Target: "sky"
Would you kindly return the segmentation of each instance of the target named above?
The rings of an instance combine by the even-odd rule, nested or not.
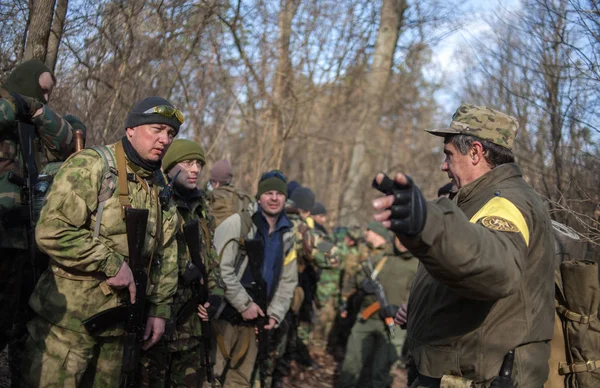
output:
[[[438,44],[433,52],[433,70],[428,76],[439,78],[441,73],[447,82],[448,87],[438,92],[435,97],[438,102],[450,112],[459,104],[455,96],[451,93],[452,85],[459,79],[465,76],[462,67],[461,62],[454,60],[454,53],[457,48],[481,37],[489,31],[490,27],[487,22],[493,15],[494,11],[500,9],[504,9],[508,11],[516,11],[520,9],[520,0],[466,0],[464,6],[464,14],[476,15],[468,20],[461,20],[463,27],[449,34],[443,41]]]

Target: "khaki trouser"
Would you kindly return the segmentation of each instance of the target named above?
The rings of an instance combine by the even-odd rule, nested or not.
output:
[[[215,376],[220,377],[223,382],[222,387],[251,387],[251,377],[254,367],[258,351],[254,327],[240,326],[235,326],[224,320],[216,320],[213,326],[214,333],[222,338],[221,344],[217,346],[214,370]],[[227,354],[223,354],[220,346],[224,346]],[[204,387],[211,387],[205,381]]]
[[[121,337],[93,337],[84,333],[74,332],[51,324],[40,317],[36,317],[27,326],[29,334],[20,361],[20,369],[23,385],[33,387],[74,387],[78,386],[109,387],[117,387],[119,383],[123,349]]]

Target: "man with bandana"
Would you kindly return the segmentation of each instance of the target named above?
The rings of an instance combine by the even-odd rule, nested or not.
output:
[[[28,303],[36,315],[27,325],[28,335],[20,364],[22,377],[27,386],[118,386],[123,356],[123,325],[108,326],[92,336],[81,322],[110,308],[136,301],[137,290],[130,264],[123,208],[147,209],[149,213],[141,256],[148,259],[147,317],[142,349],[146,350],[159,341],[165,329],[165,321],[171,318],[171,306],[177,285],[177,250],[176,233],[179,221],[173,200],[159,201],[159,193],[164,189],[165,178],[161,170],[161,161],[183,122],[183,114],[168,101],[159,97],[148,97],[137,102],[128,114],[124,127],[126,136],[114,144],[84,150],[74,155],[63,164],[55,177],[36,228],[36,241],[40,249],[51,257],[49,267],[40,278]]]

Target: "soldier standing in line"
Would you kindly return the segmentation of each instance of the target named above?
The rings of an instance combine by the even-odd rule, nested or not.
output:
[[[21,361],[21,373],[28,386],[66,385],[71,386],[117,386],[119,382],[123,349],[123,327],[118,325],[104,329],[97,335],[90,335],[81,322],[102,311],[130,302],[135,304],[137,291],[131,268],[128,264],[129,254],[124,216],[126,208],[148,209],[149,213],[146,234],[141,256],[149,259],[148,315],[145,330],[143,349],[148,349],[160,339],[165,329],[165,321],[171,317],[171,305],[177,285],[177,245],[175,237],[179,223],[176,209],[172,200],[162,204],[158,197],[166,179],[161,170],[161,161],[183,122],[183,114],[164,98],[150,97],[138,101],[128,114],[125,125],[125,136],[115,144],[83,150],[69,158],[61,167],[55,178],[36,229],[36,240],[41,250],[50,256],[50,265],[40,279],[30,299],[30,305],[37,315],[27,326],[29,334]]]
[[[46,65],[37,60],[29,60],[16,67],[10,74],[0,90],[0,258],[0,307],[3,313],[0,319],[0,352],[10,341],[9,356],[14,383],[19,377],[15,374],[15,363],[21,346],[19,342],[23,335],[23,323],[27,318],[27,299],[34,286],[35,264],[32,255],[34,216],[28,206],[28,197],[25,186],[26,178],[31,174],[35,179],[48,162],[66,159],[74,150],[74,130],[68,122],[50,109],[47,105],[56,82],[54,75]],[[19,122],[32,124],[35,129],[31,135],[32,148],[30,154],[25,154],[21,143]],[[28,171],[27,163],[34,167],[33,171]]]
[[[191,259],[182,228],[178,229],[177,235],[179,279],[176,293],[173,301],[171,318],[163,337],[158,343],[141,356],[143,382],[142,386],[155,387],[200,387],[206,375],[202,363],[204,352],[210,352],[211,343],[203,343],[201,323],[196,308],[190,311],[187,305],[194,295],[193,288],[202,281],[199,271],[195,270],[195,265],[190,265]],[[197,181],[205,161],[204,151],[200,144],[186,139],[178,139],[172,143],[162,161],[163,170],[174,185],[174,198],[181,223],[199,219],[201,233],[198,237],[200,241],[202,261],[206,267],[209,278],[208,284],[211,295],[209,299],[218,301],[224,294],[223,285],[219,275],[217,255],[213,245],[214,222],[208,215],[208,208],[202,191],[197,188]],[[202,316],[208,319],[205,309]]]
[[[452,200],[443,198],[427,203],[415,183],[403,173],[397,173],[392,180],[385,180],[383,174],[377,174],[374,185],[389,195],[374,201],[375,219],[394,232],[402,242],[421,262],[412,287],[407,310],[398,312],[397,323],[407,322],[407,344],[419,375],[412,387],[467,386],[488,386],[499,377],[512,380],[511,386],[526,387],[541,387],[548,378],[549,342],[553,335],[554,319],[554,240],[550,218],[541,197],[523,179],[520,168],[514,161],[512,150],[518,127],[517,119],[492,109],[467,104],[459,106],[448,128],[428,131],[444,138],[445,160],[441,167],[459,190]]]
[[[336,387],[344,388],[370,386],[377,388],[388,387],[392,380],[390,374],[391,367],[398,359],[399,354],[394,343],[395,333],[393,326],[393,318],[400,303],[406,302],[406,285],[402,280],[406,269],[404,260],[395,256],[393,246],[390,242],[390,234],[380,223],[370,222],[364,236],[368,247],[368,254],[355,270],[343,292],[345,296],[356,293],[360,308],[357,320],[352,328],[340,374]]]
[[[321,269],[319,281],[317,285],[317,297],[320,307],[316,321],[314,331],[312,342],[317,346],[322,347],[324,342],[328,337],[336,315],[336,302],[339,292],[340,267],[342,263],[338,261],[339,253],[337,253],[335,258],[331,256],[329,265]],[[333,244],[324,225],[327,223],[327,212],[325,207],[321,202],[316,202],[311,213],[314,221],[314,229],[317,234],[321,236],[324,241]]]

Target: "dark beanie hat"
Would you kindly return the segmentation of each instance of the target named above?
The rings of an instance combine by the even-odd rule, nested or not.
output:
[[[325,207],[322,203],[316,201],[311,212],[312,215],[326,215],[327,213],[327,211]]]
[[[43,103],[47,103],[44,93],[39,83],[39,79],[40,75],[46,72],[50,73],[54,82],[56,82],[55,76],[49,68],[45,64],[38,60],[33,59],[24,62],[16,67],[10,74],[4,84],[4,88],[9,92],[11,92],[34,98]]]
[[[204,167],[205,161],[205,157],[203,148],[199,143],[185,139],[177,139],[171,144],[162,160],[163,171],[166,173],[178,163],[187,160],[199,160]]]
[[[228,160],[220,160],[215,162],[213,166],[210,171],[210,180],[213,181],[222,183],[226,184],[231,182],[233,177],[232,170],[232,166]]]
[[[273,190],[279,191],[288,197],[287,182],[279,170],[274,170],[263,174],[259,183],[256,197],[258,200],[263,193]]]
[[[297,209],[305,211],[310,211],[313,209],[315,202],[315,194],[309,188],[305,187],[300,187],[294,191],[290,198],[294,203]]]
[[[175,129],[178,133],[181,123],[174,114],[169,117],[156,113],[143,113],[150,109],[159,106],[167,106],[174,107],[170,102],[163,98],[154,96],[142,99],[136,103],[128,114],[125,125],[126,128],[133,128],[137,126],[148,124],[163,124],[168,125]]]
[[[295,190],[301,187],[302,187],[301,184],[294,180],[290,182],[289,181],[287,188],[288,186],[288,192],[289,196],[291,196]]]

